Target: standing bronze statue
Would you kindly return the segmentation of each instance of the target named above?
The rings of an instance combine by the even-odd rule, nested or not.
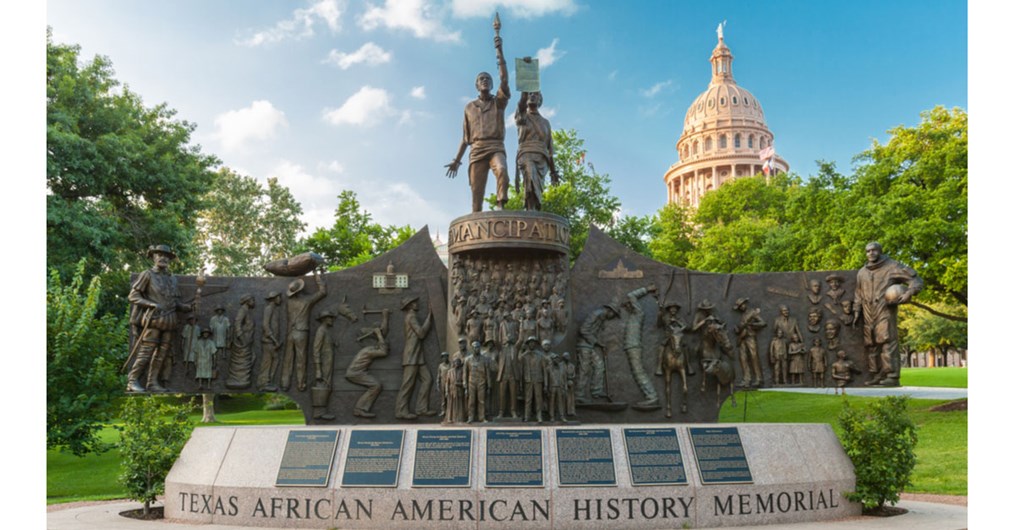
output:
[[[237,389],[250,387],[251,379],[251,372],[254,361],[253,347],[254,335],[254,326],[252,312],[255,304],[253,295],[246,294],[242,297],[234,322],[232,339],[230,343],[230,351],[226,383],[226,388]]]
[[[523,350],[519,356],[519,360],[522,365],[525,394],[524,399],[523,421],[528,422],[534,417],[536,422],[542,422],[543,396],[545,390],[546,368],[545,354],[539,347],[539,340],[534,336],[529,336],[525,341]]]
[[[898,386],[900,367],[897,320],[898,305],[907,303],[924,287],[915,270],[883,255],[882,245],[872,241],[865,248],[867,264],[857,272],[857,283],[855,292],[853,326],[863,319],[863,332],[869,376],[868,385]]]
[[[467,423],[480,422],[486,422],[486,408],[487,388],[491,378],[488,363],[480,354],[480,342],[473,342],[468,356],[464,360],[464,375],[466,398]]]
[[[301,392],[306,390],[306,373],[307,367],[306,356],[309,339],[310,313],[314,305],[325,297],[327,293],[326,286],[319,272],[315,271],[314,278],[319,290],[312,295],[301,296],[305,286],[303,278],[297,279],[290,283],[288,290],[287,312],[288,320],[288,332],[286,336],[286,345],[282,366],[280,386],[283,391],[288,390],[291,382],[294,362],[298,388]]]
[[[282,338],[279,325],[281,298],[281,293],[277,291],[271,291],[265,298],[266,302],[261,323],[262,331],[261,335],[262,355],[258,377],[258,388],[262,391],[274,391],[278,389],[273,383],[279,362],[279,350],[282,345]]]
[[[576,346],[579,358],[577,399],[578,403],[589,403],[591,399],[608,397],[605,388],[605,364],[602,356],[599,351],[602,347],[598,336],[607,320],[619,317],[620,309],[613,303],[609,303],[595,310],[586,317],[580,327]]]
[[[559,174],[554,164],[552,131],[549,121],[538,113],[543,101],[541,92],[522,92],[520,101],[514,117],[518,133],[518,149],[516,157],[516,166],[523,179],[524,187],[524,205],[526,210],[541,210],[544,180],[548,172],[551,176],[551,181],[555,186],[559,181]],[[518,191],[518,180],[516,175],[516,191]],[[531,57],[526,57],[526,61],[531,61]]]
[[[169,354],[172,346],[173,332],[177,326],[177,311],[192,311],[191,305],[181,303],[176,279],[169,270],[169,263],[177,257],[168,245],[150,246],[146,254],[153,260],[153,267],[141,273],[131,287],[128,299],[131,304],[130,322],[137,334],[136,356],[129,370],[127,392],[166,392],[165,388],[159,384],[158,377],[164,361]]]
[[[653,384],[645,370],[643,360],[642,329],[644,321],[644,310],[640,307],[639,299],[649,293],[655,294],[657,290],[654,284],[647,287],[639,288],[628,293],[623,308],[627,313],[624,325],[624,350],[629,362],[629,365],[633,379],[641,391],[644,399],[632,407],[638,410],[655,410],[660,408],[658,396]]]
[[[321,419],[329,421],[334,420],[335,416],[327,411],[332,385],[332,375],[333,361],[337,346],[332,336],[333,327],[336,317],[336,312],[327,309],[316,318],[320,323],[314,337],[312,353],[315,377],[311,390],[312,406],[314,419]]]
[[[405,343],[403,351],[402,366],[403,371],[401,385],[396,400],[396,409],[395,416],[399,419],[415,419],[419,416],[429,416],[436,415],[436,411],[431,411],[429,405],[429,397],[432,381],[432,377],[425,361],[423,349],[423,341],[429,332],[432,324],[432,313],[429,313],[421,325],[418,320],[416,314],[419,304],[417,295],[403,299],[402,304],[402,310],[406,313],[404,329]],[[415,415],[408,410],[412,394],[418,383],[418,390]]]
[[[761,386],[762,374],[758,353],[757,332],[767,325],[760,315],[760,308],[749,308],[747,305],[749,298],[739,298],[732,309],[742,313],[740,323],[733,328],[737,336],[737,342],[739,349],[742,378],[740,387]]]
[[[479,92],[478,98],[466,105],[464,113],[463,134],[459,149],[453,161],[446,166],[448,178],[453,178],[457,175],[466,147],[471,147],[468,171],[472,195],[472,212],[481,212],[488,174],[492,170],[496,179],[497,206],[502,210],[507,200],[509,177],[504,143],[505,135],[504,113],[510,98],[508,74],[502,48],[502,40],[499,34],[499,17],[494,21],[494,26],[498,33],[494,40],[500,78],[500,84],[496,95],[492,94],[493,80],[489,73],[481,72],[476,79],[476,88]]]

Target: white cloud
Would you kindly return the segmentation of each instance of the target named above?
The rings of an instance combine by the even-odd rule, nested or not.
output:
[[[340,52],[334,49],[330,51],[328,57],[322,62],[333,64],[344,70],[349,68],[354,65],[362,63],[370,65],[377,65],[391,62],[392,54],[372,42],[367,42],[357,50],[351,53]]]
[[[314,36],[314,27],[319,20],[323,21],[333,33],[341,29],[340,19],[344,3],[340,4],[338,0],[319,0],[308,7],[294,10],[290,19],[278,21],[273,27],[260,31],[255,32],[245,39],[237,39],[236,43],[245,46],[254,47],[279,42],[286,39],[300,39]]]
[[[239,150],[248,140],[263,140],[274,137],[278,129],[289,126],[284,113],[273,106],[269,101],[263,100],[253,101],[249,107],[228,111],[217,116],[214,121],[216,130],[214,136],[221,144],[224,150],[229,151]]]
[[[371,30],[381,26],[391,29],[410,30],[417,38],[432,39],[438,41],[458,42],[460,38],[460,31],[453,32],[443,27],[440,18],[440,10],[427,0],[386,0],[382,8],[368,3],[368,9],[359,20],[359,24],[363,29]]]
[[[346,100],[344,104],[338,109],[325,109],[323,117],[328,122],[334,125],[346,124],[368,126],[374,125],[382,119],[397,113],[390,103],[391,98],[387,90],[365,86]]]
[[[660,93],[663,89],[667,88],[672,85],[671,79],[666,81],[654,84],[651,88],[641,90],[640,92],[644,97],[651,98],[655,96]]]
[[[542,107],[539,112],[542,116],[548,119],[554,117],[557,113],[557,107],[548,107],[550,108]]]
[[[565,51],[558,52],[556,48],[559,41],[559,38],[554,38],[549,47],[543,48],[538,50],[536,56],[539,62],[540,69],[546,68],[553,64],[559,59],[565,55]]]
[[[417,99],[422,100],[426,99],[425,86],[417,86],[412,88],[410,92],[410,97]]]
[[[339,174],[344,173],[345,169],[344,165],[336,160],[333,160],[326,164],[321,164],[325,169],[331,172],[337,173]]]
[[[533,18],[554,13],[559,13],[565,15],[571,15],[577,11],[577,6],[574,0],[451,0],[452,12],[455,17],[464,18],[484,16],[493,16],[494,12],[499,8],[519,18]]]
[[[389,181],[366,175],[353,176],[342,169],[327,177],[313,174],[302,166],[289,160],[280,160],[268,174],[279,178],[279,183],[288,187],[305,211],[302,219],[307,225],[307,232],[312,232],[320,227],[330,227],[334,222],[334,214],[339,193],[345,189],[355,192],[362,208],[371,214],[375,222],[385,225],[410,225],[420,229],[420,219],[449,219],[453,217],[416,192],[410,184],[400,181]],[[343,167],[336,160],[317,163],[318,171],[331,170],[334,166]]]
[[[283,159],[269,172],[269,176],[277,177],[280,184],[286,186],[303,208],[304,212],[302,219],[307,225],[307,231],[312,232],[319,227],[330,227],[334,222],[334,213],[337,202],[336,197],[343,188],[336,180],[311,174],[302,165]]]

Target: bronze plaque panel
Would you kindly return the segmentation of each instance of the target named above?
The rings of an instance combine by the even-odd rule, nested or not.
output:
[[[276,487],[326,487],[334,459],[339,438],[339,430],[293,430],[289,433],[276,481]]]

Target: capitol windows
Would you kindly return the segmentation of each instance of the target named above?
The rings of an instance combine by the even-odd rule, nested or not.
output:
[[[708,107],[711,108],[714,106],[714,100],[710,98],[708,101]]]
[[[732,98],[732,104],[736,105],[737,103],[737,97],[735,96],[733,97]]]
[[[741,136],[739,133],[734,136],[734,148],[740,149],[741,145]]]
[[[712,139],[713,138],[709,137],[705,139],[705,151],[711,151],[712,149]]]
[[[719,136],[719,148],[722,149],[726,149],[727,147],[727,136],[724,134]]]
[[[748,138],[748,147],[753,149],[754,145],[754,136],[752,135],[751,134]]]
[[[721,106],[725,106],[726,105],[726,101],[725,97],[721,98],[720,99],[720,104]]]
[[[693,145],[693,154],[698,154],[699,150],[699,142],[696,140]]]

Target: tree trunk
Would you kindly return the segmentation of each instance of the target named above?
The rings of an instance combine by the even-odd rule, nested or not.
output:
[[[202,423],[213,423],[217,422],[214,411],[215,394],[211,393],[203,393],[202,396],[203,412]]]

